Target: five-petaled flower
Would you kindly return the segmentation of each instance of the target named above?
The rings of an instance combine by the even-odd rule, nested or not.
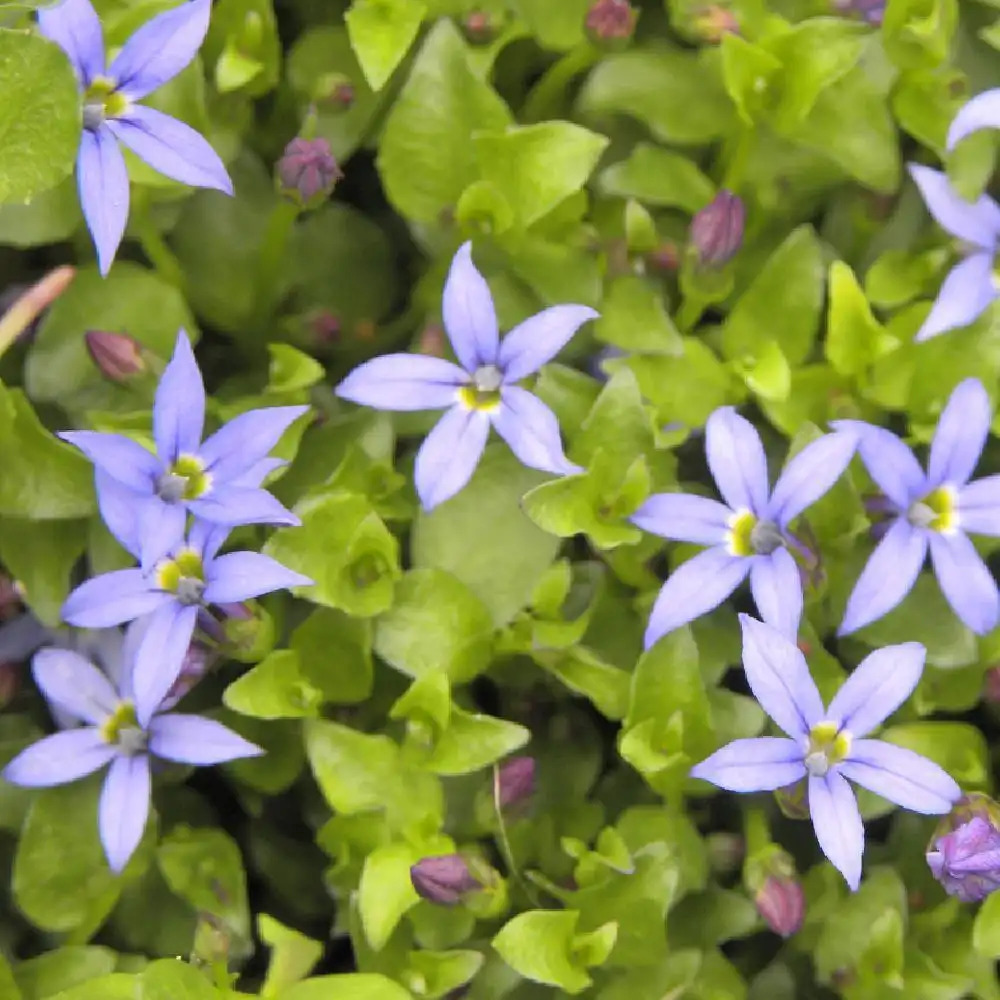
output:
[[[994,628],[1000,616],[1000,602],[993,577],[965,532],[1000,537],[1000,474],[969,482],[986,441],[991,420],[990,401],[980,381],[968,378],[955,388],[942,413],[932,441],[926,474],[909,448],[891,431],[858,421],[835,422],[834,426],[853,429],[859,438],[858,451],[868,471],[883,493],[892,520],[861,574],[849,598],[838,634],[846,635],[878,619],[899,604],[913,586],[929,551],[933,567],[944,595],[960,619],[972,630],[982,635]]]
[[[95,465],[95,482],[102,516],[110,531],[148,569],[183,538],[188,513],[204,521],[231,527],[252,523],[299,525],[299,519],[259,485],[267,474],[282,463],[266,457],[290,424],[309,409],[304,406],[273,407],[248,411],[236,417],[202,443],[206,391],[186,333],[179,332],[174,354],[159,383],[153,409],[153,434],[157,450],[155,455],[124,435],[87,431],[64,432],[60,436],[85,453]]]
[[[122,871],[140,841],[147,821],[151,793],[151,757],[189,765],[204,766],[259,755],[264,751],[214,720],[186,714],[161,714],[163,706],[155,705],[147,721],[138,720],[131,689],[131,669],[141,623],[135,623],[126,635],[122,652],[121,677],[116,689],[106,675],[79,653],[64,649],[46,648],[36,653],[32,664],[33,678],[55,712],[79,725],[45,737],[16,756],[3,771],[4,780],[25,787],[48,787],[72,782],[109,765],[99,803],[99,833],[110,866],[115,872]]]
[[[430,509],[459,492],[470,479],[484,449],[491,424],[524,465],[560,475],[580,471],[564,456],[557,420],[546,404],[516,384],[555,356],[584,322],[597,316],[593,309],[580,305],[561,305],[548,308],[522,322],[501,340],[490,289],[472,262],[471,243],[465,243],[456,253],[444,289],[442,306],[444,325],[460,365],[427,355],[392,354],[371,359],[352,372],[335,390],[340,397],[359,404],[390,410],[448,409],[421,446],[416,459],[415,486],[425,509]]]
[[[922,645],[910,642],[877,650],[864,659],[825,709],[802,653],[780,631],[741,614],[744,668],[749,686],[757,700],[788,738],[768,737],[734,740],[692,769],[691,775],[734,792],[774,791],[807,778],[810,815],[820,847],[853,890],[859,888],[865,831],[848,779],[906,809],[925,814],[946,814],[962,793],[955,781],[942,768],[912,751],[880,740],[864,739],[908,698],[920,678],[926,653]]]
[[[797,628],[803,605],[802,584],[797,564],[786,546],[795,543],[787,529],[791,521],[827,492],[848,465],[857,445],[851,432],[830,433],[807,445],[788,462],[773,489],[769,490],[768,469],[762,444],[755,427],[729,407],[722,407],[709,416],[706,426],[706,451],[709,468],[726,503],[686,493],[653,494],[630,518],[639,528],[669,539],[712,546],[675,569],[666,581],[654,605],[644,639],[647,648],[664,635],[715,608],[739,586],[749,573],[753,596],[762,617],[791,636]]]
[[[212,0],[185,0],[177,7],[152,18],[131,36],[107,67],[101,24],[89,0],[65,0],[38,13],[39,31],[64,49],[76,72],[83,94],[83,129],[77,162],[77,179],[83,212],[94,241],[102,275],[109,271],[125,230],[129,204],[129,180],[119,141],[158,171],[182,183],[233,193],[232,183],[220,158],[202,136],[178,119],[136,103],[174,77],[194,58],[207,32]]]
[[[199,617],[208,605],[239,602],[284,588],[311,585],[313,581],[285,567],[260,552],[240,551],[217,555],[230,529],[196,521],[184,542],[147,572],[139,568],[117,570],[88,579],[71,593],[61,609],[64,621],[85,628],[103,628],[150,616],[135,655],[132,683],[136,715],[141,726],[145,726],[178,678]]]

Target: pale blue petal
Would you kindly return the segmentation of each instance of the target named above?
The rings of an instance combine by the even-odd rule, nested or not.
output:
[[[216,481],[230,482],[246,474],[269,454],[291,424],[310,409],[306,406],[288,406],[257,409],[242,413],[227,423],[207,439],[201,447],[199,454]]]
[[[499,329],[491,293],[485,280],[472,262],[472,242],[465,242],[456,253],[443,289],[442,310],[444,326],[459,362],[470,374],[483,365],[497,364],[499,345]]]
[[[200,553],[206,564],[210,562],[225,542],[233,527],[205,521],[195,520],[188,534],[187,546]]]
[[[110,269],[124,233],[128,217],[130,189],[125,161],[115,138],[106,126],[102,126],[93,131],[85,129],[82,133],[77,162],[77,182],[82,211],[94,243],[101,274],[106,275]]]
[[[644,531],[669,539],[707,545],[716,545],[724,542],[728,534],[728,524],[733,512],[717,501],[689,494],[673,493],[651,495],[628,519]]]
[[[814,828],[821,850],[843,876],[852,890],[856,891],[860,885],[864,844],[864,831],[861,818],[854,795],[846,779],[835,771],[831,771],[822,777],[810,776],[808,785],[809,807]]]
[[[991,536],[1000,536],[1000,475],[991,475],[965,485],[959,489],[957,507],[959,515],[959,526],[963,531]]]
[[[181,329],[176,340],[174,353],[159,382],[153,408],[153,430],[159,458],[168,465],[172,465],[181,454],[197,455],[201,441],[205,412],[205,394],[202,376],[186,332]]]
[[[62,731],[44,738],[28,747],[14,758],[2,772],[3,779],[10,783],[25,787],[49,787],[72,782],[101,768],[116,756],[116,749],[103,740],[97,728],[85,727]]]
[[[664,635],[716,608],[742,583],[750,570],[750,559],[730,555],[723,547],[713,547],[693,557],[673,571],[662,587],[652,609],[644,638],[644,646],[648,649]]]
[[[188,502],[187,507],[194,516],[218,524],[233,526],[262,523],[283,526],[296,526],[301,524],[301,520],[265,490],[229,485],[211,489],[207,496]]]
[[[109,572],[87,580],[73,591],[65,601],[61,613],[63,620],[70,624],[88,628],[101,628],[126,623],[157,608],[166,601],[172,601],[172,596],[153,589],[141,570],[134,568]]]
[[[878,740],[862,740],[853,742],[848,760],[839,765],[840,772],[846,777],[867,789],[908,810],[931,815],[948,813],[962,794],[960,787],[941,767],[913,751]]]
[[[215,720],[194,715],[171,714],[154,717],[149,728],[150,736],[149,749],[155,756],[180,763],[199,766],[213,765],[237,759],[261,755],[264,751]]]
[[[1000,89],[992,89],[983,92],[970,99],[959,111],[952,121],[947,134],[947,147],[949,151],[960,141],[968,135],[985,128],[1000,128]]]
[[[768,556],[753,556],[750,577],[751,591],[762,620],[795,642],[803,608],[802,580],[797,564],[787,549],[780,547]]]
[[[119,701],[118,694],[106,676],[86,658],[74,651],[55,648],[48,648],[37,651],[32,661],[32,674],[37,685],[48,702],[77,719],[97,726],[113,712]]]
[[[414,477],[416,489],[424,509],[429,510],[453,496],[466,485],[474,472],[484,448],[489,432],[490,422],[488,414],[482,411],[468,411],[460,407],[455,407],[447,411],[427,436],[416,456]]]
[[[285,567],[270,557],[260,553],[241,551],[218,556],[206,570],[206,584],[203,601],[207,604],[236,603],[279,590],[300,586],[310,586],[315,582],[311,579]]]
[[[140,843],[148,816],[151,791],[151,782],[148,756],[140,754],[131,757],[121,756],[114,759],[105,779],[99,803],[99,834],[110,869],[116,873],[121,872]]]
[[[925,561],[928,544],[926,530],[914,528],[905,518],[898,518],[893,523],[871,555],[848,600],[844,616],[837,635],[847,635],[880,618],[898,605],[911,590]]]
[[[174,551],[183,542],[187,519],[187,511],[183,503],[166,503],[157,497],[152,497],[141,505],[137,515],[140,529],[140,549],[141,565],[144,572],[150,572],[160,560]]]
[[[598,317],[598,313],[589,307],[577,305],[560,305],[546,309],[522,322],[505,336],[499,347],[499,364],[506,384],[514,383],[535,372],[559,353],[584,322]]]
[[[918,684],[925,661],[925,648],[918,642],[908,642],[883,648],[870,653],[849,676],[829,705],[824,718],[849,731],[853,737],[863,737],[881,723],[904,703]]]
[[[182,606],[172,599],[168,604],[158,609],[150,616],[138,641],[131,674],[131,681],[137,718],[141,726],[146,727],[179,676],[194,631],[198,610],[197,606]]]
[[[63,0],[63,2],[37,10],[39,33],[63,48],[84,88],[89,86],[95,77],[102,75],[105,69],[103,36],[99,19],[89,0]]]
[[[930,535],[930,551],[932,564],[941,589],[952,608],[965,625],[980,636],[993,630],[1000,618],[1000,600],[994,578],[971,542],[961,531],[946,535],[934,531]]]
[[[171,116],[142,105],[133,105],[123,116],[107,120],[107,126],[119,140],[150,166],[167,177],[190,186],[218,190],[229,195],[233,195],[233,185],[223,162],[208,141],[187,124]]]
[[[748,683],[754,696],[772,719],[789,737],[799,740],[807,736],[812,726],[823,719],[823,707],[817,688],[811,677],[805,658],[793,641],[770,625],[741,614],[739,618],[743,637],[743,663]]]
[[[737,414],[733,407],[721,407],[713,412],[706,424],[706,451],[709,468],[724,499],[733,510],[749,509],[759,516],[767,510],[769,489],[766,459],[760,437],[751,423]]]
[[[848,466],[857,448],[857,436],[853,431],[845,429],[822,437],[805,446],[787,463],[774,488],[768,507],[768,517],[782,526],[786,525],[830,490]]]
[[[977,319],[997,298],[998,293],[993,283],[993,254],[976,252],[957,264],[947,275],[931,310],[915,337],[915,341],[922,342],[947,331],[967,326]]]
[[[983,195],[975,202],[968,202],[955,191],[945,173],[921,165],[909,164],[908,170],[919,188],[929,212],[940,226],[950,234],[976,246],[992,251],[1000,231],[1000,209],[989,196]]]
[[[831,425],[839,430],[856,433],[858,442],[857,449],[871,477],[883,492],[901,511],[905,511],[915,500],[919,499],[927,492],[926,477],[911,450],[894,434],[884,428],[854,420],[834,421]]]
[[[991,421],[991,406],[988,394],[980,381],[974,377],[960,383],[953,391],[940,417],[931,446],[928,464],[928,486],[936,487],[944,483],[959,487],[967,482],[975,470],[987,438]]]
[[[42,645],[53,640],[55,633],[40,623],[29,610],[14,618],[3,622],[0,626],[0,662],[19,663],[25,660]]]
[[[142,504],[136,492],[121,484],[115,479],[99,469],[95,469],[95,488],[101,517],[109,531],[130,554],[138,559],[140,550],[140,518]]]
[[[453,363],[440,358],[410,354],[391,354],[372,359],[352,371],[336,388],[336,395],[351,402],[379,409],[402,411],[434,410],[449,407],[456,402],[458,389],[470,381],[465,372]]]
[[[737,792],[772,791],[792,784],[806,776],[802,747],[792,739],[766,737],[734,740],[691,769],[690,776],[704,780],[726,790]]]
[[[88,431],[59,432],[59,437],[76,447],[99,469],[140,495],[148,495],[154,492],[156,481],[162,471],[162,466],[158,458],[131,439],[119,434]]]
[[[268,457],[257,462],[245,472],[235,478],[230,483],[235,486],[259,488],[264,480],[274,472],[288,465],[287,461],[274,457]]]
[[[499,436],[505,440],[517,458],[528,467],[556,474],[571,474],[582,470],[567,459],[563,451],[558,421],[548,406],[526,390],[515,386],[505,386],[502,391],[500,406],[488,415]]]
[[[109,68],[109,75],[117,84],[116,89],[130,100],[138,100],[157,89],[175,76],[192,61],[204,39],[208,28],[211,9],[211,0],[187,0],[176,7],[150,19],[128,39]]]

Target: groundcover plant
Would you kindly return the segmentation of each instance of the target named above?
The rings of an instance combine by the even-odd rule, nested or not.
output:
[[[1000,806],[992,799],[1000,722],[1000,205],[1000,3],[987,0],[23,0],[0,11],[0,1000],[381,1000],[585,996],[603,1000],[1000,1000]]]

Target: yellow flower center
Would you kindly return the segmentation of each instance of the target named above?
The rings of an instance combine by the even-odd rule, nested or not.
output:
[[[211,488],[212,480],[211,474],[205,471],[204,463],[197,455],[181,454],[167,472],[162,475],[157,483],[157,495],[166,502],[175,503],[184,500],[192,500],[201,497]]]
[[[940,486],[918,501],[912,504],[906,515],[909,522],[917,527],[927,528],[946,534],[954,532],[958,525],[957,498],[954,489],[949,486]]]
[[[462,387],[458,391],[458,397],[462,405],[468,409],[484,411],[492,411],[499,407],[501,400],[501,388],[503,376],[499,368],[494,365],[482,365],[473,373],[471,385]]]
[[[117,118],[123,115],[129,107],[129,101],[117,91],[115,81],[105,77],[96,77],[83,96],[83,123],[85,128],[95,131],[107,118]]]
[[[846,759],[850,751],[852,740],[850,733],[839,728],[837,723],[830,722],[821,722],[812,727],[804,761],[806,768],[810,775],[824,776],[832,766]]]
[[[157,567],[155,576],[157,587],[161,590],[175,594],[179,602],[186,605],[200,604],[205,587],[204,569],[201,557],[195,550],[184,548],[172,559],[163,560]]]
[[[740,510],[729,519],[728,548],[732,555],[746,557],[757,555],[769,555],[785,543],[778,526],[772,521],[758,519],[753,513],[747,510]]]
[[[142,752],[146,749],[146,733],[138,724],[133,703],[129,701],[121,701],[113,712],[99,727],[100,736],[106,743],[119,746],[123,752],[131,755]]]

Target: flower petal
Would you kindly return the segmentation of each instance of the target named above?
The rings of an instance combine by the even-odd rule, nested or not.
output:
[[[130,676],[138,722],[144,729],[176,681],[180,673],[194,631],[198,610],[197,606],[182,606],[173,599],[151,615],[138,642]]]
[[[335,389],[336,395],[357,404],[380,409],[403,411],[433,410],[452,406],[456,402],[458,387],[468,383],[468,375],[452,362],[429,356],[399,353],[376,357],[353,370]]]
[[[505,386],[502,391],[500,407],[489,414],[492,423],[497,432],[507,443],[517,458],[528,467],[557,474],[570,474],[581,471],[579,467],[569,461],[563,451],[558,421],[548,406],[529,392],[517,386]]]
[[[796,741],[782,738],[765,737],[748,739],[738,739],[723,747],[690,770],[690,776],[704,780],[727,790],[737,792],[770,791],[792,784],[806,775],[802,749]]]
[[[224,425],[204,442],[200,449],[199,454],[216,481],[230,481],[246,474],[274,448],[290,425],[310,409],[306,406],[288,406],[257,409],[242,413]]]
[[[15,757],[2,772],[3,779],[10,783],[25,787],[49,787],[72,782],[101,768],[116,756],[116,748],[105,742],[96,727],[83,727],[59,732],[44,738],[28,747]]]
[[[53,640],[56,634],[38,621],[29,610],[0,624],[0,662],[19,663],[25,660],[42,645]]]
[[[767,556],[757,556],[752,559],[750,578],[751,590],[762,620],[795,642],[803,609],[802,582],[798,567],[787,549],[779,548]]]
[[[991,536],[1000,536],[1000,475],[991,475],[966,484],[959,489],[957,506],[959,517],[959,527],[966,532]]]
[[[992,280],[993,254],[976,252],[954,266],[946,277],[930,312],[915,337],[915,342],[922,342],[947,331],[967,326],[977,319],[999,295]]]
[[[651,495],[628,519],[646,532],[669,539],[707,545],[717,545],[725,542],[728,532],[728,524],[733,512],[717,501],[695,495],[676,493],[664,493]]]
[[[183,542],[187,520],[187,512],[183,503],[167,503],[154,496],[139,506],[138,515],[141,569],[148,574],[158,562],[177,548]]]
[[[236,759],[262,755],[264,751],[217,721],[196,715],[178,714],[156,716],[149,726],[150,736],[149,749],[155,756],[180,763],[201,766],[213,765]]]
[[[852,781],[906,809],[923,814],[947,814],[963,793],[957,783],[941,767],[911,750],[878,740],[859,740],[852,745],[849,758],[839,765],[840,772]]]
[[[119,700],[118,694],[106,676],[86,658],[74,651],[47,647],[37,652],[32,661],[32,675],[47,701],[77,719],[96,725],[113,713]]]
[[[70,624],[88,628],[101,628],[125,623],[154,610],[166,601],[172,601],[172,597],[152,588],[141,570],[134,568],[105,573],[87,580],[73,591],[64,602],[61,612],[62,619]]]
[[[991,407],[989,397],[981,382],[975,378],[969,378],[960,383],[953,391],[940,417],[931,446],[928,464],[928,485],[934,487],[947,483],[958,487],[967,482],[975,470],[987,438],[991,421]]]
[[[99,802],[99,829],[101,841],[110,867],[115,874],[122,871],[141,840],[148,816],[151,791],[149,760],[145,753],[132,756],[119,756],[113,762],[106,776]]]
[[[195,56],[207,33],[211,9],[211,0],[187,0],[176,7],[150,19],[128,39],[109,68],[109,75],[116,83],[116,89],[131,101],[138,100],[155,90],[178,74]]]
[[[958,112],[952,121],[947,134],[947,150],[952,150],[959,141],[976,131],[986,128],[1000,128],[1000,89],[992,89],[983,92],[970,99]]]
[[[751,423],[737,414],[733,407],[721,407],[713,412],[706,423],[706,451],[709,468],[726,503],[734,510],[749,509],[759,516],[767,509],[769,489],[766,459],[760,437]]]
[[[186,332],[181,330],[178,334],[173,355],[165,369],[158,386],[153,407],[153,433],[160,459],[168,466],[173,464],[181,454],[197,454],[201,441],[205,412],[205,394],[202,376]]]
[[[848,466],[858,446],[857,436],[853,431],[845,429],[819,438],[802,448],[786,465],[774,487],[768,507],[769,517],[783,527],[827,493]]]
[[[138,494],[101,470],[95,468],[95,488],[101,518],[109,531],[130,554],[138,558],[140,550],[140,525],[141,503],[137,503]]]
[[[750,559],[730,555],[723,547],[712,547],[676,567],[663,585],[653,606],[645,633],[644,646],[648,649],[664,635],[714,609],[740,585],[750,571]]]
[[[988,195],[983,195],[975,202],[968,202],[955,191],[945,173],[918,164],[908,164],[908,170],[919,189],[929,212],[940,226],[950,234],[976,246],[992,252],[1000,232],[1000,208]]]
[[[99,469],[140,495],[148,495],[154,492],[156,480],[162,471],[162,465],[156,456],[131,439],[119,434],[88,431],[59,432],[59,437],[79,449]]]
[[[124,158],[115,138],[108,128],[102,126],[94,131],[85,129],[82,133],[77,162],[77,177],[79,196],[84,217],[94,242],[101,275],[108,273],[124,234],[128,215],[130,190],[128,176]]]
[[[846,779],[834,770],[822,777],[810,776],[808,787],[809,806],[813,825],[820,847],[825,855],[843,876],[852,890],[856,891],[860,884],[864,846],[864,829],[854,795]]]
[[[233,195],[233,185],[225,166],[215,150],[202,135],[185,123],[171,116],[142,105],[133,105],[123,116],[107,119],[107,126],[117,138],[154,169],[172,179],[190,186],[217,190]]]
[[[466,485],[474,472],[487,440],[490,424],[489,415],[481,411],[467,411],[460,407],[455,407],[447,411],[427,436],[416,457],[414,478],[416,489],[424,509],[428,511],[457,493]]]
[[[930,551],[932,564],[943,593],[956,614],[968,628],[980,635],[990,632],[1000,620],[1000,598],[994,578],[971,542],[961,531],[946,535],[933,531],[930,536]]]
[[[257,552],[239,551],[217,557],[206,571],[207,583],[204,593],[204,603],[214,604],[239,602],[279,590],[299,586],[312,586],[313,580],[285,567],[270,557]]]
[[[592,308],[580,305],[560,305],[548,308],[524,321],[506,334],[500,345],[498,358],[505,384],[514,383],[534,372],[558,354],[582,324],[589,320],[597,318],[599,314]]]
[[[499,341],[499,329],[491,293],[485,280],[472,262],[472,242],[465,242],[455,254],[443,289],[442,308],[444,326],[460,364],[471,374],[480,366],[496,364],[498,359]]]
[[[66,53],[83,87],[88,87],[94,78],[103,74],[105,66],[104,43],[99,19],[89,0],[63,0],[63,2],[38,10],[38,26],[40,34],[57,44]]]
[[[857,436],[857,449],[869,474],[882,491],[903,512],[927,491],[925,475],[912,452],[896,435],[882,427],[855,420],[833,421],[831,425],[839,431],[854,432]]]
[[[214,523],[232,526],[252,524],[267,524],[283,526],[297,526],[301,524],[301,520],[265,490],[228,485],[214,489],[205,497],[188,502],[188,508],[194,516]]]
[[[903,704],[915,688],[923,671],[926,650],[919,642],[908,642],[882,648],[869,654],[849,676],[831,702],[825,714],[827,720],[837,723],[854,737],[862,737],[879,725]]]
[[[847,635],[880,618],[898,605],[912,588],[924,563],[928,544],[926,531],[915,528],[903,518],[898,518],[892,524],[870,557],[849,597],[838,635]]]
[[[187,547],[191,548],[201,555],[203,562],[207,563],[211,561],[225,542],[232,530],[230,526],[222,525],[196,519],[188,532]]]
[[[801,739],[808,734],[812,726],[823,718],[823,706],[816,686],[812,679],[804,656],[789,638],[770,625],[741,614],[739,618],[743,636],[743,663],[748,683],[755,697],[767,713],[786,734],[794,739]]]

